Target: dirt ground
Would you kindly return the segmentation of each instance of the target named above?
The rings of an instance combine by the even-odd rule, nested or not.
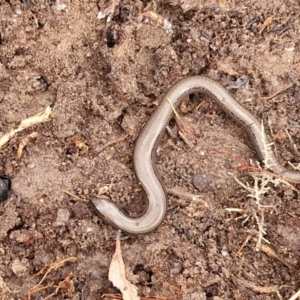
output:
[[[141,129],[170,87],[182,77],[199,74],[213,78],[225,87],[231,87],[230,93],[263,123],[275,145],[278,158],[283,165],[299,161],[300,130],[299,121],[300,97],[299,78],[300,60],[300,6],[298,1],[186,1],[161,1],[123,0],[110,12],[104,11],[113,3],[108,1],[0,0],[0,136],[19,125],[20,121],[45,110],[48,105],[52,108],[51,121],[30,127],[18,134],[0,150],[0,173],[11,175],[13,187],[8,200],[0,207],[0,290],[2,299],[45,299],[56,290],[51,299],[101,299],[102,295],[120,293],[108,280],[108,269],[115,247],[116,229],[102,219],[90,200],[104,194],[133,216],[143,210],[143,191],[134,173],[133,152],[135,142]],[[243,184],[254,185],[247,166],[240,171],[243,160],[256,162],[259,158],[243,127],[239,126],[209,98],[194,95],[179,108],[180,118],[197,138],[197,144],[179,136],[177,123],[171,120],[170,127],[174,135],[166,133],[158,149],[157,165],[168,194],[168,211],[165,220],[154,232],[141,236],[122,234],[122,251],[130,281],[137,286],[140,296],[175,300],[230,299],[288,299],[299,290],[300,216],[299,192],[286,184],[269,185],[270,190],[261,197],[261,208],[248,196],[249,192],[234,180],[233,173]],[[37,137],[29,141],[20,160],[16,155],[20,141],[33,132],[37,132]],[[261,251],[255,251],[259,223],[265,233]],[[240,84],[242,78],[247,84]]]

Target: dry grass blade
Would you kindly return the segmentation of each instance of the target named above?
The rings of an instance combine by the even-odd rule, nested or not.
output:
[[[260,97],[260,99],[265,100],[269,100],[284,92],[290,88],[294,86],[294,83],[292,83],[290,84],[284,88],[282,89],[281,89],[273,94],[269,96],[264,97]]]

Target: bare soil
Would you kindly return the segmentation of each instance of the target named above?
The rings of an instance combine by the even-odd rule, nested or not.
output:
[[[141,129],[170,87],[182,77],[199,74],[206,75],[220,82],[224,87],[235,86],[242,76],[249,80],[249,85],[230,90],[231,94],[262,122],[275,144],[278,157],[282,164],[299,161],[300,128],[299,124],[300,90],[298,82],[300,65],[300,6],[298,1],[182,1],[162,1],[122,0],[109,21],[97,18],[99,12],[110,6],[109,1],[0,0],[0,136],[17,126],[22,120],[43,111],[50,105],[53,111],[51,121],[23,130],[0,151],[0,172],[11,176],[13,189],[0,211],[0,289],[2,299],[30,299],[44,299],[61,283],[61,287],[51,299],[101,299],[102,294],[119,294],[108,280],[108,270],[115,246],[116,229],[102,219],[90,200],[104,194],[133,216],[143,210],[143,191],[135,175],[132,157],[135,142]],[[299,193],[284,185],[274,186],[262,201],[270,206],[264,209],[266,237],[278,257],[256,250],[257,222],[251,213],[257,209],[245,190],[233,178],[232,173],[245,183],[253,184],[248,170],[239,171],[242,161],[259,160],[252,143],[242,127],[236,124],[209,98],[196,94],[182,104],[179,112],[182,120],[198,139],[198,144],[189,144],[179,135],[176,123],[172,120],[170,127],[176,137],[166,133],[159,147],[157,165],[168,193],[169,206],[166,218],[157,231],[141,236],[122,234],[122,252],[129,276],[143,297],[167,297],[174,300],[231,299],[289,299],[300,287],[299,265],[300,243],[300,214]],[[68,261],[47,274],[38,292],[32,290],[45,273],[33,275],[63,259],[78,258]],[[16,158],[19,142],[34,131],[38,132],[37,138],[29,142],[21,159]],[[228,212],[224,208],[238,208],[241,212]],[[198,195],[198,201],[190,201],[193,195]],[[281,90],[277,96],[266,98]]]

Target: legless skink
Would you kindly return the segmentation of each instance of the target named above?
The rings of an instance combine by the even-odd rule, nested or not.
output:
[[[281,165],[276,158],[272,149],[266,150],[266,146],[269,142],[258,120],[235,100],[230,95],[221,85],[211,79],[201,76],[193,76],[181,80],[171,88],[160,105],[153,114],[143,129],[137,141],[134,151],[134,163],[136,174],[142,185],[148,197],[148,206],[145,212],[142,216],[135,218],[128,217],[112,203],[104,199],[96,199],[92,200],[97,209],[103,216],[122,230],[129,233],[138,234],[145,234],[157,228],[163,220],[166,214],[167,206],[166,195],[161,182],[158,178],[155,163],[157,147],[168,123],[173,115],[173,110],[171,104],[176,108],[180,105],[181,101],[188,95],[194,93],[203,93],[208,95],[227,113],[237,121],[243,125],[249,134],[260,157],[269,168],[282,177],[288,180],[300,182],[300,172],[290,171]]]

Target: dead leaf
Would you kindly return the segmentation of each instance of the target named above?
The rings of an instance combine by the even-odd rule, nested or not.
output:
[[[125,265],[122,258],[120,243],[120,230],[117,235],[116,246],[116,250],[113,257],[110,265],[109,274],[109,279],[113,284],[116,287],[121,291],[124,300],[140,300],[140,298],[137,293],[137,287],[129,282],[126,278],[125,269]]]

